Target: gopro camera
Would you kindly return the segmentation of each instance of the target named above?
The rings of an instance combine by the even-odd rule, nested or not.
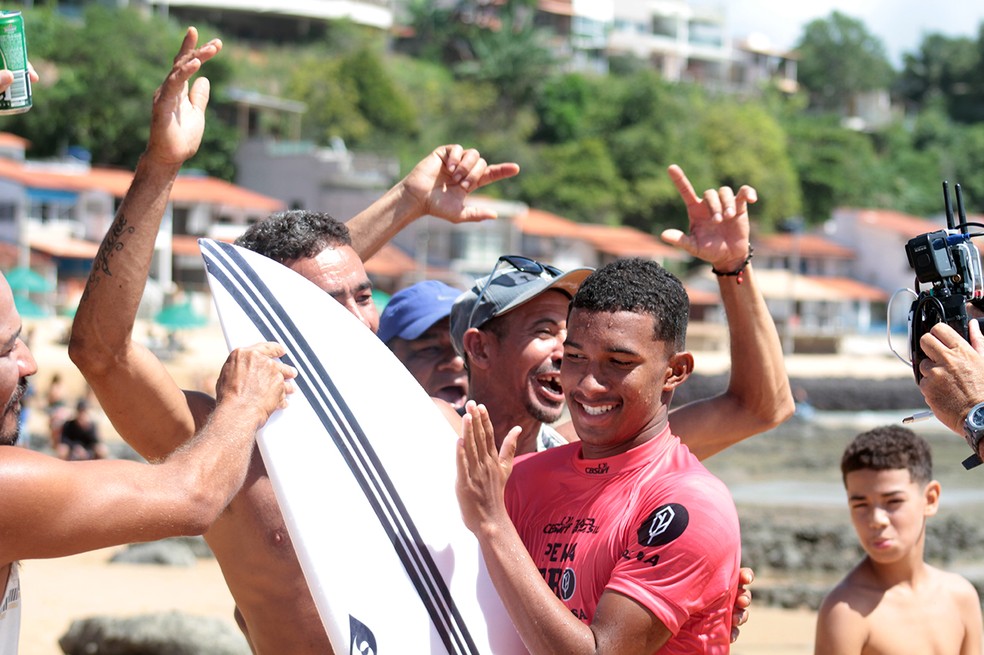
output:
[[[980,303],[984,295],[984,279],[980,254],[970,239],[980,234],[970,234],[965,214],[959,185],[955,185],[959,222],[955,224],[947,181],[943,182],[944,202],[948,229],[920,235],[908,241],[905,248],[908,261],[916,276],[916,298],[909,309],[908,328],[911,361],[916,382],[921,380],[919,365],[926,357],[919,344],[921,336],[938,323],[943,321],[968,340],[968,325],[971,318],[968,312],[968,303]]]

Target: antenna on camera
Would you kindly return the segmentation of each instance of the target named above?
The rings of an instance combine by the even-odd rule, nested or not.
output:
[[[942,183],[943,189],[945,214],[946,218],[947,228],[951,230],[955,228],[954,220],[948,183],[945,179]]]
[[[960,220],[959,226],[961,234],[967,234],[969,231],[967,223],[967,219],[962,200],[961,188],[960,184],[956,184],[955,188],[959,218]]]

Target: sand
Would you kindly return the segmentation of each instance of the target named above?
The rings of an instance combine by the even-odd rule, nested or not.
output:
[[[24,605],[20,653],[24,655],[57,655],[62,652],[56,642],[74,620],[96,615],[127,616],[150,612],[175,611],[218,618],[234,626],[232,617],[233,603],[215,560],[200,560],[194,568],[182,568],[108,563],[116,548],[53,560],[25,561],[21,570]],[[805,610],[786,610],[757,606],[753,604],[751,617],[733,651],[737,655],[768,654],[798,655],[812,652],[815,613]],[[31,331],[31,346],[41,370],[34,380],[36,394],[31,421],[32,429],[45,429],[38,399],[42,397],[53,373],[60,370],[72,399],[85,392],[84,380],[68,359],[62,337],[68,324],[57,319],[27,326]],[[202,388],[215,379],[226,354],[225,343],[216,327],[182,333],[181,339],[186,348],[165,363],[182,386]],[[894,358],[879,354],[866,357],[853,356],[841,357],[795,356],[786,360],[790,375],[827,375],[907,376],[910,372]],[[696,358],[704,372],[715,373],[728,369],[726,353],[699,353]],[[108,422],[100,421],[104,439],[118,439]],[[134,334],[148,334],[153,328],[141,323]]]

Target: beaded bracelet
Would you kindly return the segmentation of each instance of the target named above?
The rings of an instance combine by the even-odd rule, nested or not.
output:
[[[711,272],[720,277],[728,277],[732,276],[736,277],[736,282],[740,285],[743,279],[743,273],[746,267],[753,257],[754,250],[751,244],[749,244],[748,255],[739,267],[733,271],[729,272],[722,272],[712,267]]]

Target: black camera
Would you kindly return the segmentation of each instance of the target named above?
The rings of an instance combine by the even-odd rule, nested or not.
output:
[[[909,264],[916,274],[916,298],[910,307],[908,328],[911,362],[917,384],[922,377],[918,366],[926,358],[919,344],[920,338],[936,324],[942,322],[949,325],[966,339],[968,338],[968,324],[971,319],[967,307],[968,303],[979,304],[984,298],[984,274],[982,270],[980,253],[970,239],[981,234],[971,234],[964,210],[959,185],[955,185],[959,222],[955,224],[947,182],[943,182],[944,200],[947,228],[914,237],[906,245],[906,253]],[[931,285],[922,290],[920,285]]]

